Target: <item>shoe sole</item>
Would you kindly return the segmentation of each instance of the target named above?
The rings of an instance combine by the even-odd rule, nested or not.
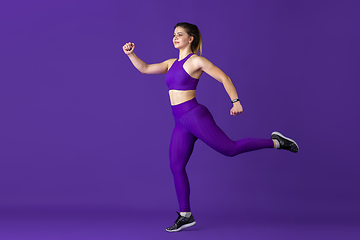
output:
[[[167,230],[166,228],[166,231],[171,232],[177,232],[189,227],[194,226],[196,224],[195,220],[194,222],[186,224],[177,229],[173,230]]]
[[[296,146],[298,151],[297,152],[299,151],[299,148],[296,142],[293,140],[287,137],[286,137],[280,133],[278,132],[274,132],[270,135],[273,136],[274,135],[278,135],[287,140],[293,142]]]

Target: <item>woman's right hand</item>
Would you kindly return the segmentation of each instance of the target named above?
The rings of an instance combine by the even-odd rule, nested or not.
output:
[[[134,43],[129,42],[127,43],[123,46],[123,50],[126,55],[129,55],[134,51],[135,45]]]

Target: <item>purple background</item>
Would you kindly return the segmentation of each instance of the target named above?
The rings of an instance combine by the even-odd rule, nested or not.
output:
[[[318,239],[325,236],[329,239],[358,239],[360,212],[358,139],[360,118],[358,97],[360,52],[359,1],[288,1],[284,0],[204,1],[167,1],[163,0],[145,1],[15,1],[0,4],[0,213],[1,239],[98,239],[219,239]],[[230,76],[238,91],[245,112],[239,117],[229,116],[231,104],[221,84],[205,74],[201,77],[197,93],[198,101],[208,107],[220,127],[234,140],[247,137],[269,138],[273,130],[295,138],[301,148],[298,154],[274,150],[262,150],[229,158],[221,155],[198,140],[187,170],[190,178],[192,210],[198,223],[196,227],[178,234],[168,234],[163,230],[175,220],[178,206],[168,161],[168,148],[173,122],[164,75],[143,75],[136,70],[122,51],[122,45],[129,41],[135,42],[137,55],[148,64],[179,56],[172,44],[173,25],[182,20],[197,24],[203,37],[203,55]]]

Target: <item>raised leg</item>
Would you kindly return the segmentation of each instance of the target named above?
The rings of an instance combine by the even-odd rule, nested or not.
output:
[[[227,156],[234,156],[245,152],[252,151],[265,148],[274,148],[274,142],[270,139],[265,139],[249,138],[243,139],[236,141],[231,140],[217,125],[208,109],[202,105],[199,106],[190,110],[190,111],[183,115],[180,121],[186,129],[199,139],[201,140],[215,150]]]

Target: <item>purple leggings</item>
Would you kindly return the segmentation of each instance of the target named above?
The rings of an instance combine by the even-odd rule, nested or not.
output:
[[[216,124],[209,110],[204,106],[198,103],[196,99],[194,98],[178,105],[172,106],[172,110],[175,121],[175,126],[172,135],[170,145],[170,154],[169,152],[171,170],[174,178],[176,192],[181,212],[190,212],[190,201],[189,197],[190,193],[190,186],[185,168],[194,148],[194,144],[198,138],[215,150],[227,156],[234,156],[246,152],[266,148],[273,148],[275,143],[270,139],[259,139],[249,138],[236,141],[231,140]]]

